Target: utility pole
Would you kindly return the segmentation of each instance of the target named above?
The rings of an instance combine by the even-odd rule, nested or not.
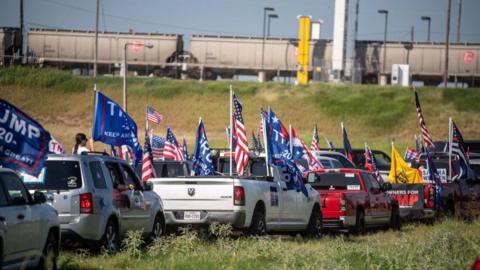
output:
[[[450,31],[450,25],[451,5],[451,0],[447,0],[448,7],[447,8],[446,28],[446,32],[445,51],[445,57],[443,82],[445,89],[448,85],[448,75],[449,55],[449,47],[450,39],[449,41]]]
[[[21,61],[23,61],[23,47],[24,41],[23,43],[24,29],[24,0],[20,0],[20,45],[19,52]]]
[[[101,0],[96,0],[96,15],[95,32],[95,36],[94,55],[94,70],[93,74],[94,78],[96,78],[98,71],[97,63],[98,59],[98,35],[99,17],[99,1]]]
[[[356,59],[356,42],[358,37],[358,33],[359,15],[359,4],[360,0],[357,0],[356,3],[355,8],[355,12],[354,31],[353,39],[352,52],[352,73],[351,71],[352,77],[352,83],[355,83],[356,75],[356,70],[357,66]]]
[[[456,42],[460,43],[461,39],[461,24],[462,6],[462,0],[458,0],[458,10],[457,27],[457,38]]]
[[[411,41],[413,44],[414,40],[414,26],[411,26]]]

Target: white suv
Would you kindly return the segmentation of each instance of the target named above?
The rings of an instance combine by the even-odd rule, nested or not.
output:
[[[60,233],[58,216],[54,208],[44,202],[47,200],[44,194],[36,191],[33,198],[25,187],[20,178],[14,171],[0,168],[0,269],[16,269],[35,266],[41,269],[56,269],[56,261],[59,253]]]

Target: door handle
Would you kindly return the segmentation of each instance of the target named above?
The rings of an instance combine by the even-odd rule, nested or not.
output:
[[[22,214],[18,214],[17,217],[17,219],[22,220],[26,217]]]

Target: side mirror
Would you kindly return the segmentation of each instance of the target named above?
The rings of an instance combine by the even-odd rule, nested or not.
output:
[[[152,191],[153,189],[153,183],[149,181],[143,183],[144,189],[144,191]]]
[[[35,191],[33,195],[34,201],[34,203],[39,204],[41,204],[46,203],[47,199],[45,194],[39,191]]]
[[[371,193],[376,194],[380,193],[380,189],[378,188],[371,187],[370,189]]]

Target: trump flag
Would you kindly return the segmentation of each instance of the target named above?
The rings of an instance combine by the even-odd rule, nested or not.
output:
[[[142,158],[142,150],[137,137],[137,126],[133,119],[116,103],[99,91],[96,91],[94,113],[92,136],[95,141],[99,141],[109,145],[118,146],[126,145],[131,147],[134,152],[134,162],[136,166]]]

